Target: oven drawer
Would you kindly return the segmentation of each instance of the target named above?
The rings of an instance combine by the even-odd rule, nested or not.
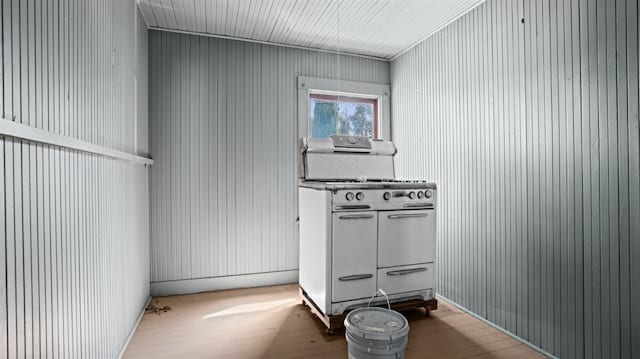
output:
[[[332,301],[337,302],[365,298],[373,294],[376,289],[376,274],[377,266],[376,261],[377,239],[376,225],[377,219],[376,212],[345,212],[333,214],[332,267]]]
[[[378,267],[389,267],[434,262],[436,253],[436,209],[414,210],[382,211],[378,212]]]
[[[377,273],[378,281],[378,288],[380,288],[389,294],[394,294],[434,288],[435,274],[435,265],[432,263],[414,265],[379,269]]]

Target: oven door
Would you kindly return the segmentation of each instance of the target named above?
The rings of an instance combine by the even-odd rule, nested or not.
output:
[[[376,274],[377,268],[376,261],[377,239],[377,217],[376,212],[344,212],[333,214],[332,269],[332,301],[337,302],[370,297],[376,290]]]
[[[426,209],[424,210],[410,210],[380,211],[378,222],[378,264],[379,268],[434,262],[436,251],[436,209]]]

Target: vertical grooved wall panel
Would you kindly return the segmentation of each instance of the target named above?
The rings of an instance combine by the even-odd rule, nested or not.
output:
[[[391,63],[393,139],[398,147],[397,168],[401,177],[433,179],[439,185],[440,213],[438,219],[439,293],[552,354],[569,358],[630,358],[640,356],[640,312],[634,304],[640,301],[640,287],[635,279],[640,277],[640,173],[638,114],[638,42],[638,5],[636,0],[601,1],[597,0],[527,1],[489,0]]]
[[[293,270],[298,269],[298,253],[295,206],[297,185],[297,76],[338,78],[336,55],[312,51],[156,31],[150,31],[150,80],[151,152],[154,159],[151,175],[151,254],[152,282],[194,279]],[[389,80],[389,62],[340,55],[340,79],[387,84]]]
[[[149,170],[142,165],[0,135],[0,358],[44,357],[73,358],[118,357],[149,295]],[[0,6],[0,117],[9,121],[131,153],[148,153],[146,126],[147,90],[147,31],[134,1],[69,1],[3,0]]]

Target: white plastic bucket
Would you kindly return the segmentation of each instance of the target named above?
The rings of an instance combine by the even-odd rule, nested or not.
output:
[[[400,313],[392,310],[381,308],[366,308],[356,309],[350,312],[345,319],[346,337],[348,344],[349,359],[380,359],[403,358],[408,340],[409,327],[408,322]]]

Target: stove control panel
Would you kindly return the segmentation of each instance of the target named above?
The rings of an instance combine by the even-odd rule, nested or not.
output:
[[[436,196],[436,190],[432,189],[410,189],[400,190],[378,189],[346,189],[333,192],[332,201],[334,210],[383,210],[406,209],[434,209],[437,201]]]

